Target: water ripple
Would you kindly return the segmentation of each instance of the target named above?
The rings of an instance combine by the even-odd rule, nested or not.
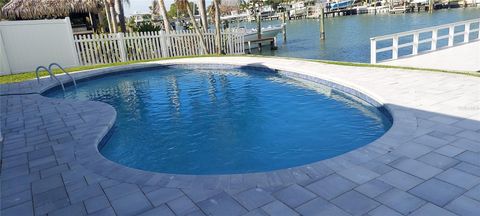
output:
[[[344,153],[369,143],[381,136],[390,126],[390,122],[372,106],[354,97],[333,91],[328,87],[283,77],[277,74],[250,70],[206,70],[193,67],[186,69],[175,68],[165,69],[154,69],[130,73],[122,73],[79,83],[77,90],[68,87],[65,95],[60,91],[49,92],[47,96],[102,101],[110,104],[116,108],[118,117],[113,134],[101,151],[103,155],[113,161],[135,168],[152,171],[182,174],[217,174],[267,171],[301,165],[328,158]]]

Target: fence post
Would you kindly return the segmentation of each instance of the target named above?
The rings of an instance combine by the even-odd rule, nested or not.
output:
[[[164,31],[160,31],[160,39],[161,47],[162,57],[164,58],[169,57],[168,51],[167,47],[168,45],[166,41],[166,38],[167,36]]]
[[[438,31],[439,30],[436,29],[432,30],[432,39],[431,46],[431,50],[436,50],[437,48],[437,43]]]
[[[464,29],[464,42],[467,43],[469,42],[470,28],[470,23],[466,23]]]
[[[477,39],[480,39],[480,19],[479,19],[475,22],[477,22],[479,27],[478,27],[477,31],[478,29],[477,33],[478,31],[477,35]]]
[[[396,34],[393,38],[392,53],[392,59],[398,59],[398,41],[399,43],[398,39],[399,39],[397,35]]]
[[[119,48],[120,56],[122,62],[126,62],[127,60],[126,48],[125,41],[123,33],[117,33],[117,39]]]
[[[7,54],[2,37],[1,32],[0,33],[0,71],[0,75],[3,75],[12,74]],[[0,135],[0,141],[1,139],[1,133]]]
[[[376,64],[377,62],[376,57],[377,53],[376,44],[376,40],[375,38],[371,38],[370,41],[371,49],[370,47],[371,55],[371,64]]]
[[[245,54],[245,34],[243,34],[241,38],[241,42],[242,40],[241,45],[243,54]]]
[[[454,27],[453,25],[449,27],[449,31],[448,42],[448,46],[453,46],[454,36],[454,29],[455,25]]]
[[[413,37],[413,41],[412,54],[414,55],[418,54],[419,37],[419,33],[414,33]]]
[[[235,54],[235,52],[233,48],[233,34],[229,32],[228,35],[229,44],[230,54]]]
[[[79,66],[80,64],[78,53],[75,46],[74,36],[72,27],[71,22],[69,17],[67,17],[64,19],[65,25],[66,23],[67,31],[68,35],[71,35],[71,37],[68,37],[69,42],[71,43],[72,53],[72,57],[74,58],[75,64],[75,65]]]

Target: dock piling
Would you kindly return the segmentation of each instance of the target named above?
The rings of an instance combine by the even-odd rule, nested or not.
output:
[[[323,6],[321,6],[320,13],[320,38],[321,40],[325,40],[325,35],[324,20],[324,10]]]
[[[433,0],[429,0],[429,13],[433,13],[434,8],[433,7]]]
[[[282,15],[282,26],[283,24],[282,28],[283,42],[284,43],[286,43],[287,39],[286,30],[286,12],[283,12]]]
[[[261,39],[262,38],[261,35],[261,13],[259,9],[257,11],[256,17],[257,15],[256,23],[257,21],[257,39]]]

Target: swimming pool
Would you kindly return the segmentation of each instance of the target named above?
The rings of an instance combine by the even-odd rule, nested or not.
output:
[[[170,66],[122,72],[81,81],[76,89],[70,85],[64,94],[61,89],[53,89],[43,94],[48,97],[101,101],[111,105],[117,110],[117,120],[109,137],[99,148],[102,155],[111,160],[129,167],[150,171],[177,174],[231,174],[269,171],[302,165],[336,156],[370,143],[384,134],[392,125],[390,118],[375,107],[351,95],[343,93],[320,84],[292,78],[287,74],[251,67],[238,68],[191,65],[189,66]]]

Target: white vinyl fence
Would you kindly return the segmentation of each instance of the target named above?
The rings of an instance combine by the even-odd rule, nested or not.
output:
[[[144,32],[108,34],[78,35],[74,37],[74,41],[79,61],[81,65],[90,65],[152,59],[169,57],[186,56],[204,55],[199,36],[191,29],[186,31],[179,31],[167,33],[163,31],[151,32]],[[224,31],[222,34],[222,50],[227,54],[244,54],[244,33],[237,31]],[[215,31],[212,30],[203,34],[207,49],[210,54],[215,53]]]
[[[73,34],[69,17],[64,19],[48,20],[33,20],[11,21],[1,21],[0,24],[0,75],[15,74],[24,72],[33,71],[40,65],[48,65],[53,62],[60,64],[65,67],[73,67],[79,65],[77,56],[73,40]]]
[[[425,52],[434,51],[438,49],[438,43],[442,40],[446,41],[446,47],[450,47],[465,43],[467,43],[480,40],[480,18],[469,20],[431,27],[410,31],[375,37],[371,38],[371,63],[373,64],[377,63],[377,53],[390,52],[392,53],[390,58],[383,60],[395,60],[400,57],[399,50],[403,48],[411,48],[411,51],[406,55],[411,56],[417,55],[422,52],[419,47],[424,44],[429,45],[429,49],[422,51]],[[389,46],[378,48],[378,42],[391,41],[391,46]],[[440,35],[441,30],[447,34]],[[455,42],[458,37],[459,42]],[[399,42],[404,38],[404,42]]]

